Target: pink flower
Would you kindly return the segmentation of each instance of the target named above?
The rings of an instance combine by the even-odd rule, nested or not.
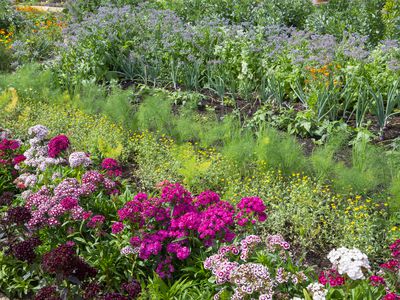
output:
[[[333,287],[340,286],[345,284],[345,278],[339,275],[338,271],[337,271],[333,269],[329,269],[321,272],[319,278],[319,283],[323,284],[324,285],[328,284]]]
[[[99,227],[104,223],[105,219],[106,218],[102,215],[94,215],[87,224],[88,227],[92,228]]]
[[[26,157],[23,155],[18,155],[14,157],[13,160],[13,164],[16,165],[20,163],[25,160],[26,160]]]
[[[383,278],[379,276],[374,275],[369,277],[371,285],[375,286],[384,285],[385,285],[385,282],[384,278]]]
[[[115,234],[119,233],[120,232],[124,229],[124,227],[123,223],[119,222],[114,222],[116,223],[112,224],[112,233]]]
[[[390,294],[386,294],[383,298],[382,300],[399,300],[400,298],[400,296],[394,293],[388,293]]]
[[[70,144],[70,142],[67,136],[63,135],[58,135],[50,140],[48,144],[48,153],[49,157],[53,158],[57,157],[60,153],[68,148]]]
[[[60,203],[63,208],[68,210],[73,208],[78,205],[78,200],[76,198],[72,197],[68,196],[70,197],[66,197],[60,201],[62,202]]]
[[[104,170],[107,170],[107,174],[110,176],[116,176],[114,177],[120,176],[122,175],[122,171],[120,166],[116,160],[111,158],[106,158],[102,161],[101,166]]]

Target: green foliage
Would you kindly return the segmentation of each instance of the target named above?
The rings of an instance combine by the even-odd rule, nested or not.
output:
[[[382,17],[386,27],[385,37],[391,39],[395,39],[399,37],[400,35],[400,1],[398,0],[387,0],[383,8],[382,13]]]
[[[277,170],[280,170],[286,174],[290,174],[294,172],[299,172],[305,168],[305,161],[303,152],[300,146],[294,138],[287,134],[278,132],[278,131],[272,128],[266,128],[261,130],[258,136],[257,143],[255,150],[258,161],[264,161],[270,167]]]

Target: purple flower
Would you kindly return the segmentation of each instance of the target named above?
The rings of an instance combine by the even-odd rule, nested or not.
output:
[[[78,200],[76,198],[68,196],[61,200],[60,204],[64,209],[69,210],[77,206],[78,204]]]
[[[24,261],[31,263],[33,262],[36,257],[35,248],[41,244],[41,243],[40,239],[36,237],[33,237],[26,240],[18,243],[12,246],[11,249],[13,256],[19,260]]]
[[[9,209],[7,212],[7,222],[12,223],[19,224],[17,225],[22,225],[29,221],[30,220],[32,216],[30,211],[28,208],[21,206],[17,206],[19,207],[14,207]]]
[[[36,293],[34,300],[61,300],[61,298],[55,286],[46,286],[42,288]]]
[[[121,290],[127,293],[129,297],[129,299],[135,299],[141,292],[141,286],[139,282],[135,280],[130,281],[132,282],[123,283],[121,286]]]

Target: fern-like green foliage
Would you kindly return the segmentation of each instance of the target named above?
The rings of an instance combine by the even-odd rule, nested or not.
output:
[[[222,149],[222,153],[227,159],[232,161],[237,164],[242,174],[248,174],[247,170],[249,166],[254,160],[254,154],[256,143],[254,136],[250,129],[248,129],[241,132],[239,131],[231,131],[231,139],[227,139]]]
[[[136,126],[141,131],[147,130],[161,133],[169,136],[175,137],[175,119],[171,111],[172,101],[166,97],[162,94],[158,95],[154,95],[147,97],[139,107],[135,116]]]
[[[334,171],[336,163],[335,161],[335,157],[338,152],[342,150],[348,138],[348,132],[344,131],[337,131],[329,137],[325,145],[319,147],[315,149],[309,159],[311,164],[313,174],[320,180],[325,181],[334,176]]]
[[[258,161],[265,161],[269,167],[280,170],[287,174],[302,171],[305,166],[305,159],[304,154],[300,145],[293,137],[288,134],[279,132],[275,129],[271,128],[265,128],[260,131],[260,133],[258,137],[255,151]]]

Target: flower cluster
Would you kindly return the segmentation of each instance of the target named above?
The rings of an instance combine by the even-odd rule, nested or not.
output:
[[[284,240],[284,238],[280,235],[269,235],[267,238],[266,245],[267,243],[267,248],[271,251],[273,251],[277,249],[277,248],[281,248],[285,250],[289,250],[290,246],[290,244]]]
[[[27,173],[23,173],[14,180],[14,182],[19,189],[24,189],[32,187],[37,183],[37,176],[34,174]]]
[[[48,144],[48,153],[49,157],[54,158],[56,158],[60,153],[68,148],[70,144],[70,142],[67,136],[63,135],[58,135],[50,140]]]
[[[27,166],[37,168],[41,171],[43,171],[49,166],[53,165],[57,165],[65,162],[64,158],[57,158],[54,154],[58,153],[64,149],[66,142],[64,138],[57,139],[53,142],[51,148],[46,142],[46,138],[48,134],[48,128],[42,125],[37,125],[32,127],[28,129],[28,134],[33,137],[29,140],[30,148],[23,153],[26,158],[24,162]],[[54,156],[50,156],[49,149],[51,149]],[[69,146],[69,140],[68,143]]]
[[[262,200],[257,197],[248,197],[243,199],[238,203],[237,207],[239,211],[237,215],[237,221],[239,226],[244,226],[249,223],[254,224],[258,221],[263,223],[267,218],[267,214],[265,213],[266,207]]]
[[[359,250],[354,248],[355,249],[348,249],[344,247],[340,247],[342,248],[334,249],[328,254],[328,258],[332,264],[333,269],[337,270],[340,275],[346,274],[350,278],[353,280],[364,279],[363,269],[369,269],[370,267],[368,257]]]
[[[137,251],[140,258],[145,260],[154,259],[161,262],[157,268],[162,276],[169,276],[173,267],[169,261],[173,259],[184,260],[190,256],[189,236],[197,236],[207,247],[218,241],[232,241],[235,236],[235,220],[244,218],[243,211],[251,208],[253,213],[262,214],[261,207],[265,210],[265,206],[259,203],[255,206],[251,206],[247,201],[243,201],[241,207],[236,210],[230,203],[221,200],[217,194],[208,190],[194,198],[182,185],[168,183],[163,186],[160,198],[150,198],[145,194],[141,193],[136,195],[133,200],[126,203],[124,207],[118,210],[118,214],[120,222],[113,225],[112,232],[117,233],[122,230],[125,222],[135,229],[139,229],[138,234],[130,239],[131,246]]]
[[[8,223],[20,225],[24,224],[30,220],[32,216],[30,210],[25,207],[21,206],[17,206],[17,207],[10,208],[7,212],[6,221]]]
[[[249,262],[257,246],[261,251],[265,251],[261,238],[255,235],[250,235],[240,241],[240,246],[231,245],[220,247],[217,253],[207,258],[204,262],[204,268],[211,271],[215,278],[217,285],[225,284],[233,288],[233,295],[231,299],[245,299],[247,295],[251,295],[253,300],[254,294],[258,294],[260,299],[272,299],[274,293],[274,289],[281,284],[286,284],[290,281],[295,285],[308,281],[307,276],[302,272],[293,273],[288,271],[283,267],[277,268],[275,275],[269,271],[263,264]],[[213,298],[219,300],[219,293]],[[235,261],[231,261],[232,257]]]
[[[72,153],[71,153],[68,160],[70,167],[75,168],[82,166],[86,168],[87,167],[92,163],[91,159],[90,159],[89,155],[84,152],[74,152]]]
[[[141,286],[139,282],[135,280],[132,280],[132,281],[124,283],[121,286],[121,290],[129,295],[129,299],[135,299],[141,292]]]
[[[329,269],[321,272],[318,279],[320,284],[327,285],[329,282],[329,285],[333,287],[340,286],[345,284],[345,278],[339,274],[337,270],[333,269]]]
[[[35,237],[32,237],[24,241],[22,241],[11,246],[11,251],[14,257],[19,260],[28,262],[30,263],[34,261],[36,257],[35,248],[41,244],[41,242],[39,238]]]
[[[102,161],[101,165],[102,169],[106,170],[108,175],[112,177],[115,176],[115,177],[123,175],[122,174],[122,170],[119,164],[115,159],[110,158],[106,158]]]
[[[62,299],[59,294],[55,286],[46,286],[42,288],[36,293],[34,300],[60,300]]]
[[[77,278],[82,281],[84,279],[96,276],[97,271],[80,258],[75,252],[73,243],[67,243],[61,245],[47,253],[43,255],[42,262],[42,267],[44,271],[53,274],[61,276],[65,278],[72,276]]]
[[[315,300],[325,300],[328,291],[323,287],[325,286],[319,283],[312,283],[307,286],[308,293],[309,291],[312,296],[312,299]]]
[[[32,217],[28,223],[29,227],[32,229],[47,225],[54,226],[60,223],[60,218],[66,214],[71,215],[74,220],[84,219],[85,211],[79,204],[79,198],[88,196],[98,191],[103,190],[110,194],[114,194],[119,193],[116,182],[110,179],[106,178],[100,173],[96,171],[89,171],[82,175],[82,183],[79,183],[77,179],[73,178],[67,178],[62,181],[54,188],[53,193],[44,185],[37,192],[29,194],[26,198],[25,206],[31,210]],[[88,223],[88,227],[95,227],[104,221],[104,216],[94,216]]]
[[[0,140],[0,165],[13,166],[18,164],[26,159],[25,156],[22,155],[18,153],[17,152],[21,145],[20,141],[4,138]]]

